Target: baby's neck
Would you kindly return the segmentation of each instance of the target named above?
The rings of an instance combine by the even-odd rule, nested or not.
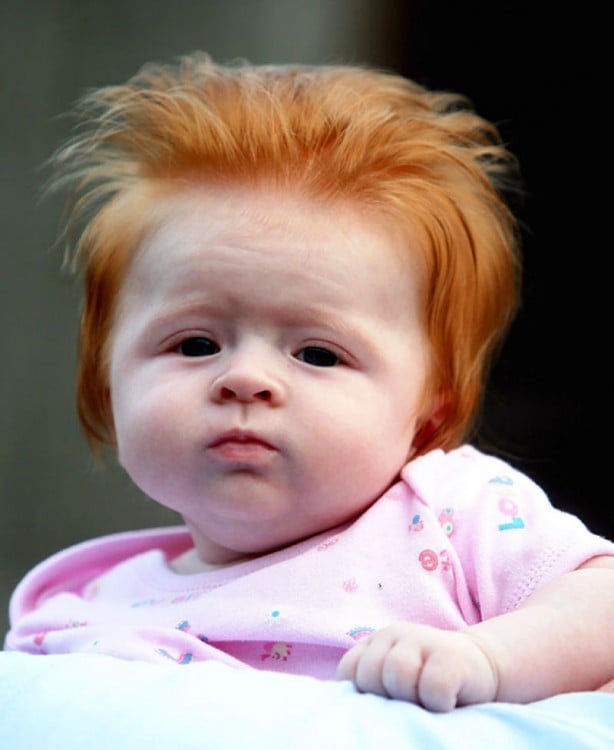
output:
[[[249,559],[249,556],[244,556],[227,562],[219,563],[209,563],[204,561],[199,557],[195,547],[193,547],[172,560],[169,560],[168,565],[173,572],[183,575],[192,575],[205,572],[209,572],[226,568]]]

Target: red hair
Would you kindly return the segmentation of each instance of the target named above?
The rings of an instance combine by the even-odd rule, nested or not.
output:
[[[492,354],[508,328],[517,305],[520,262],[517,225],[501,194],[515,172],[515,161],[502,144],[497,128],[477,115],[460,95],[431,91],[397,75],[351,66],[220,66],[198,52],[171,66],[147,65],[124,85],[98,89],[81,100],[78,110],[84,128],[57,153],[54,160],[59,175],[54,184],[76,186],[67,227],[80,226],[73,257],[84,272],[85,298],[81,323],[77,397],[80,420],[92,445],[113,441],[113,421],[110,409],[107,352],[116,302],[126,268],[145,233],[153,228],[162,195],[190,182],[223,180],[249,184],[264,180],[328,201],[341,198],[416,232],[427,271],[425,319],[433,356],[429,393],[445,394],[441,423],[422,437],[417,451],[453,447],[465,439],[477,413]]]

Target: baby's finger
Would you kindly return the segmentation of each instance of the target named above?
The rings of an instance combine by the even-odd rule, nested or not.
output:
[[[425,661],[421,672],[417,691],[419,703],[429,710],[439,712],[446,712],[452,710],[459,703],[459,693],[462,681],[459,666],[453,655],[444,652],[431,653]]]
[[[390,641],[380,632],[375,637],[371,637],[364,646],[358,647],[358,651],[354,671],[353,681],[358,690],[384,696],[388,695],[382,679],[384,664],[390,649]]]
[[[362,653],[365,647],[365,644],[358,644],[347,651],[339,661],[337,669],[337,678],[341,680],[349,680],[354,682],[356,669]]]
[[[392,698],[415,703],[419,703],[418,688],[418,679],[421,671],[422,661],[420,650],[406,640],[399,640],[391,646],[385,657],[382,669],[382,682],[386,695]]]

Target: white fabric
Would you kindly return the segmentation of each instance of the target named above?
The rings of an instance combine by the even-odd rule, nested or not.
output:
[[[418,706],[357,693],[349,683],[319,681],[315,678],[255,671],[240,671],[217,662],[198,663],[188,670],[172,665],[122,661],[108,656],[80,654],[41,657],[15,652],[1,652],[0,657],[0,747],[5,750],[267,750],[395,750],[413,749],[532,750],[549,747],[558,750],[611,750],[614,746],[614,693],[577,693],[553,697],[530,705],[492,704],[457,709],[447,714],[432,714]]]

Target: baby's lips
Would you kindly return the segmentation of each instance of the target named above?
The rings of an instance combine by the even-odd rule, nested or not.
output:
[[[208,445],[209,448],[215,448],[228,443],[253,444],[260,445],[271,450],[276,450],[275,446],[262,437],[255,433],[239,429],[232,429],[214,438]]]

